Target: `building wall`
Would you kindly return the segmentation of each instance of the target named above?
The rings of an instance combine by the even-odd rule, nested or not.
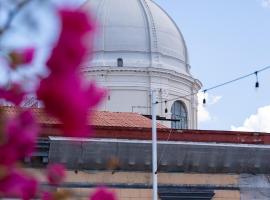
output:
[[[240,191],[236,191],[224,190],[215,190],[214,193],[215,191],[215,195],[213,199],[214,200],[238,200],[242,199],[240,197]]]
[[[150,189],[109,189],[112,191],[116,194],[118,200],[148,200],[152,199],[152,190]],[[215,190],[215,191],[215,195],[213,198],[213,200],[240,200],[240,192],[238,191],[217,190]],[[88,200],[87,198],[89,195],[90,194],[94,192],[94,189],[74,189],[70,190],[74,193],[76,193],[78,197],[80,197],[81,200],[86,199],[84,200]],[[65,190],[60,188],[58,191],[63,191]]]
[[[64,184],[69,185],[67,188],[57,188],[57,190],[70,190],[83,199],[89,196],[89,193],[93,192],[93,187],[97,185],[107,185],[112,186],[111,188],[116,194],[119,200],[146,200],[151,199],[152,195],[151,184],[151,173],[137,172],[117,172],[113,173],[110,171],[105,172],[99,171],[68,171],[66,180]],[[239,184],[239,175],[221,174],[199,174],[177,173],[158,173],[158,182],[160,187],[165,186],[169,188],[172,187],[191,187],[195,188],[198,187],[213,188],[215,193],[214,200],[240,200],[240,190],[233,188],[228,188]],[[28,169],[31,173],[37,175],[42,182],[45,182],[42,170]]]
[[[67,173],[66,182],[81,183],[85,183],[98,184],[102,183],[109,184],[151,184],[151,173],[145,172],[125,172],[103,171],[87,171],[85,170],[76,172],[70,169]],[[210,174],[188,173],[158,173],[158,180],[159,184],[174,185],[200,185],[223,186],[234,186],[238,185],[239,181],[239,175],[231,174]],[[35,175],[42,181],[46,180],[43,175],[44,170],[40,169],[35,169],[29,168],[27,170]]]
[[[137,112],[141,114],[151,114],[151,101],[150,90],[156,90],[157,100],[162,103],[158,104],[157,115],[171,119],[171,108],[174,101],[168,101],[166,104],[165,101],[173,99],[180,100],[185,103],[188,114],[188,129],[197,129],[197,99],[196,95],[188,95],[198,91],[201,85],[199,81],[190,76],[178,73],[168,70],[157,69],[153,68],[149,69],[135,67],[126,69],[125,67],[101,67],[83,72],[87,79],[95,79],[98,84],[107,88],[109,92],[107,98],[100,107],[99,110],[118,112]],[[164,121],[164,125],[170,126],[170,123]],[[168,113],[164,113],[167,106]]]

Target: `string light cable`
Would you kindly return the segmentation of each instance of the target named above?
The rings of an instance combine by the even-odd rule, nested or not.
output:
[[[157,172],[159,170],[160,166],[162,160],[164,155],[167,148],[167,146],[164,146],[161,153],[160,158],[158,161],[157,168]],[[167,143],[169,141],[172,133],[173,129],[171,129],[167,138],[166,141]]]
[[[226,85],[231,84],[238,81],[254,75],[256,76],[256,79],[255,88],[258,88],[259,86],[258,75],[259,73],[270,69],[270,66],[268,66],[261,69],[257,70],[254,72],[244,75],[238,77],[234,79],[221,83],[211,87],[207,88],[203,90],[201,90],[204,94],[209,91],[218,88],[222,87]],[[180,96],[174,97],[174,98],[162,101],[157,101],[156,104],[162,103],[166,103],[172,101],[178,100],[180,98],[184,98],[186,97],[195,95],[199,93],[200,91],[196,92],[195,92]],[[204,97],[203,103],[205,104],[206,102],[205,98]]]

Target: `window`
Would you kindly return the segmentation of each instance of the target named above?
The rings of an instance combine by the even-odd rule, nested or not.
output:
[[[123,59],[122,58],[118,58],[117,61],[117,66],[119,67],[123,67]]]
[[[171,119],[176,120],[171,122],[171,128],[176,129],[186,129],[188,128],[187,121],[187,112],[185,104],[181,101],[175,101],[172,106],[171,111]]]
[[[215,194],[213,190],[212,189],[208,189],[190,188],[171,188],[167,187],[169,188],[160,188],[159,191],[159,196],[161,200],[202,200],[212,200]]]

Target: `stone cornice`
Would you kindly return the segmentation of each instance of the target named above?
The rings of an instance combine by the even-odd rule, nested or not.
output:
[[[114,73],[121,72],[119,73],[128,72],[133,72],[137,73],[137,72],[149,74],[154,75],[152,76],[158,75],[160,78],[160,75],[164,76],[171,76],[167,78],[176,80],[180,78],[184,79],[191,83],[192,83],[198,87],[196,88],[201,88],[202,84],[198,79],[194,79],[192,76],[181,73],[176,72],[172,70],[149,67],[148,68],[134,67],[120,67],[122,68],[116,67],[94,67],[90,68],[86,67],[85,68],[81,68],[82,73],[87,74],[87,73],[104,72],[107,74],[109,72],[116,72]],[[120,75],[122,74],[118,74],[116,75]],[[121,75],[125,75],[127,74],[123,74]]]

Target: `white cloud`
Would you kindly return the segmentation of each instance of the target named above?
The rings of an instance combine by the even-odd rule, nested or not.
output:
[[[210,105],[213,105],[217,103],[221,100],[222,96],[210,96],[210,98],[208,98],[209,103],[208,101],[209,106]]]
[[[262,0],[262,3],[261,3],[263,7],[270,7],[270,0]]]
[[[198,119],[199,123],[210,121],[212,118],[211,114],[210,113],[207,108],[207,106],[210,106],[215,104],[223,97],[221,96],[217,96],[205,94],[201,92],[197,94],[198,98]],[[206,100],[206,105],[203,105],[203,101],[204,97]]]
[[[265,132],[270,132],[270,105],[267,106],[263,107],[262,107],[257,110],[257,113],[250,116],[244,121],[243,125],[239,127],[231,126],[231,129],[234,131],[246,131]]]

